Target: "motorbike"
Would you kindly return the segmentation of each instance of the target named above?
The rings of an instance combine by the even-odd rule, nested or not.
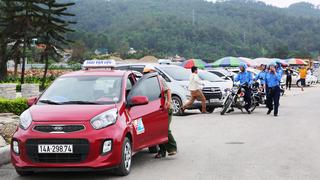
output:
[[[243,113],[243,109],[245,108],[246,103],[244,99],[245,94],[245,90],[246,86],[242,86],[236,85],[231,89],[227,89],[226,92],[227,94],[224,101],[222,110],[219,114],[223,115],[231,108],[237,108],[241,110]],[[255,109],[257,105],[258,104],[254,101],[253,96],[251,97],[253,102],[252,101],[251,106],[249,109],[250,112],[253,112]]]
[[[284,96],[285,92],[285,82],[281,81],[280,86],[280,92],[281,96]]]
[[[256,82],[251,86],[252,94],[252,103],[254,103],[257,105],[255,106],[265,105],[266,103],[266,94],[263,89],[258,82]]]

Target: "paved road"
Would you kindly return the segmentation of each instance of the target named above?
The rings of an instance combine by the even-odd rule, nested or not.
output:
[[[299,92],[297,88],[281,99],[281,103],[280,116],[276,118],[265,114],[266,110],[260,107],[253,115],[242,114],[238,112],[225,116],[221,116],[217,113],[207,115],[203,115],[193,112],[184,117],[174,117],[173,132],[179,144],[179,151],[178,156],[160,160],[153,159],[151,155],[146,152],[139,153],[133,159],[133,164],[132,173],[126,177],[117,177],[107,173],[74,173],[68,174],[64,173],[44,174],[39,174],[31,177],[25,178],[18,177],[10,165],[0,168],[0,180],[20,180],[24,179],[43,180],[48,179],[57,180],[74,179],[81,180],[130,179],[135,180],[139,179],[166,180],[183,180],[187,179],[194,180],[209,180],[213,179],[234,180],[275,180],[279,179],[298,180],[320,179],[320,105],[320,88],[309,88],[303,93]]]

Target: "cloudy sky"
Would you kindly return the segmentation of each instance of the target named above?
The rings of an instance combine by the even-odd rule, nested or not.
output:
[[[287,7],[292,4],[295,3],[303,1],[315,4],[315,5],[319,5],[320,4],[320,0],[260,0],[258,1],[262,1],[266,3],[267,4],[268,4],[280,7]],[[212,0],[210,1],[214,1],[216,0]]]

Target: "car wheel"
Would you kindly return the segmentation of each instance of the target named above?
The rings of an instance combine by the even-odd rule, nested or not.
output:
[[[33,174],[35,172],[31,171],[27,171],[19,169],[15,169],[17,174],[20,176],[29,176]]]
[[[212,113],[214,112],[215,108],[213,107],[208,107],[206,108],[207,112]]]
[[[177,96],[173,96],[172,99],[173,115],[178,116],[184,115],[183,114],[182,110],[181,112],[182,103],[181,99]]]
[[[158,146],[153,146],[148,148],[149,152],[149,153],[153,153],[152,154],[158,153]]]
[[[129,174],[130,173],[132,157],[132,146],[130,140],[126,137],[123,143],[122,150],[122,158],[120,166],[116,169],[116,174],[120,176],[125,176]]]
[[[296,87],[301,87],[301,80],[298,80],[296,84],[298,86]]]

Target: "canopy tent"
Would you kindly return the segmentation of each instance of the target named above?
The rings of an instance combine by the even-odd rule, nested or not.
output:
[[[183,62],[181,65],[182,66],[185,68],[190,69],[194,66],[199,68],[202,69],[206,69],[204,68],[209,67],[211,66],[207,64],[207,63],[200,59],[190,59],[188,60]]]
[[[222,58],[213,63],[209,64],[213,67],[237,67],[241,64],[239,63],[244,63],[248,65],[249,66],[255,66],[256,64],[251,60],[247,58],[242,58],[242,59],[234,57],[226,57]]]
[[[307,65],[307,64],[304,60],[300,59],[292,58],[291,59],[287,59],[286,62],[290,65]]]

